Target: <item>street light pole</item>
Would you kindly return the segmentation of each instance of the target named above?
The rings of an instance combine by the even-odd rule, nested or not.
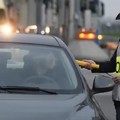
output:
[[[63,33],[63,40],[66,45],[68,45],[69,39],[68,41],[69,37],[69,0],[65,0],[65,4],[64,2],[65,6],[64,15],[64,20]]]
[[[40,34],[42,29],[42,8],[43,0],[36,0],[36,21],[37,29],[37,33]]]

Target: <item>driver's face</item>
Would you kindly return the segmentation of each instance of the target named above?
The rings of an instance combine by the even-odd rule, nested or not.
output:
[[[40,62],[34,64],[36,64],[36,71],[38,75],[41,75],[46,73],[49,69],[49,68],[45,62],[46,61],[38,61]]]
[[[40,56],[36,58],[35,59],[35,64],[34,62],[35,66],[35,67],[37,74],[41,75],[46,73],[48,70],[53,69],[55,65],[55,61],[56,61],[53,55],[49,54],[51,55],[44,56]]]

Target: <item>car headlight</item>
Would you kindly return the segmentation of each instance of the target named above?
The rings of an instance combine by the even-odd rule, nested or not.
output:
[[[9,25],[3,25],[1,31],[3,33],[8,34],[12,33],[12,27]]]
[[[45,31],[43,30],[41,30],[41,34],[44,35],[45,33]]]
[[[45,33],[48,34],[50,33],[50,28],[51,27],[47,26],[45,28]]]

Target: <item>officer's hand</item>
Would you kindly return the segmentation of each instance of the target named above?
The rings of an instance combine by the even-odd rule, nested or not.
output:
[[[96,64],[93,60],[89,60],[83,59],[85,60],[81,60],[87,63],[86,64],[84,67],[85,68],[89,70],[93,69],[92,68],[92,64]]]
[[[120,84],[120,77],[113,77],[113,79],[116,84]]]

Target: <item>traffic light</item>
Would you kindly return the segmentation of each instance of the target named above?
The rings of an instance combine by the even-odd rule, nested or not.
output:
[[[80,0],[80,11],[83,12],[87,9],[87,1],[89,5],[89,9],[90,9],[92,13],[97,14],[99,16],[103,16],[104,14],[104,3],[99,0],[88,0],[90,1],[86,0]]]
[[[44,5],[45,3],[46,8],[48,8],[48,5],[50,1],[52,4],[52,0],[43,0]]]
[[[87,9],[86,2],[86,0],[80,0],[80,11],[82,12],[86,11],[84,10]]]
[[[92,13],[97,13],[97,2],[95,1],[90,1],[89,4],[89,9],[90,9]]]
[[[105,12],[104,7],[104,3],[102,1],[101,4],[102,9],[101,12],[102,10],[101,14],[102,12],[102,17],[105,13],[104,10]]]
[[[98,10],[98,16],[101,17],[103,16],[105,12],[104,7],[105,9],[104,3],[100,1],[98,5],[99,5]]]
[[[46,6],[47,9],[48,7],[48,2],[50,1],[46,0],[43,0],[43,2]]]
[[[88,0],[90,1],[84,0],[80,0],[80,9],[83,13],[87,8],[87,4],[90,4],[89,5],[89,9],[90,9],[92,13],[97,13],[97,8],[98,0]],[[88,2],[89,3],[87,3],[87,2]]]

